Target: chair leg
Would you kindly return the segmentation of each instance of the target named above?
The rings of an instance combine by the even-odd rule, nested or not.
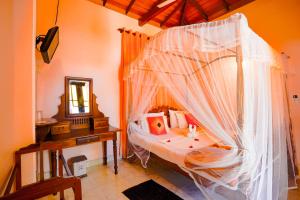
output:
[[[60,192],[60,200],[64,200],[64,190],[63,190],[61,191]]]
[[[79,181],[75,183],[73,188],[74,194],[74,196],[75,200],[82,200],[82,192],[81,185],[81,181]]]

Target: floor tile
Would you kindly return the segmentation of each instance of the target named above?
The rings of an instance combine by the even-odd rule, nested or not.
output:
[[[172,191],[183,199],[188,200],[203,199],[203,196],[192,180],[166,167],[150,162],[148,168],[144,169],[139,162],[135,163],[130,163],[121,159],[119,162],[119,171],[118,175],[115,175],[113,169],[113,163],[109,162],[107,166],[100,165],[91,167],[88,170],[88,176],[81,179],[82,183],[83,200],[126,200],[127,198],[121,193],[126,189],[148,180],[152,179],[163,186]],[[300,200],[300,189],[290,190],[288,200]],[[67,200],[74,199],[73,191],[70,189],[65,192],[65,196]],[[59,199],[58,196],[49,196],[42,199],[45,200]]]

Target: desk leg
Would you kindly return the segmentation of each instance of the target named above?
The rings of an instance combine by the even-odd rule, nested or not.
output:
[[[118,174],[117,157],[117,149],[116,140],[113,140],[113,147],[114,161],[114,166],[115,174]]]
[[[43,157],[44,159],[43,155],[43,151],[39,151],[40,161],[40,181],[43,181],[44,179],[44,163],[42,162],[44,161]]]
[[[103,141],[102,143],[103,155],[103,165],[107,165],[107,141]]]
[[[51,176],[52,178],[57,176],[57,155],[56,151],[53,151],[49,150],[49,156],[50,160],[49,158],[51,169]],[[55,195],[58,193],[53,193],[53,195]]]
[[[51,163],[51,168],[52,174],[51,174],[52,176],[50,177],[56,177],[57,175],[57,156],[56,151],[50,151]]]

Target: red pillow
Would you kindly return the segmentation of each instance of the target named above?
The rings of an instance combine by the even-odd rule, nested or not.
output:
[[[185,116],[187,123],[192,125],[199,126],[200,126],[200,122],[190,113],[186,114],[185,115]]]
[[[156,135],[160,135],[167,134],[166,128],[164,123],[163,116],[158,116],[156,117],[147,117],[147,119],[149,127],[150,133]]]

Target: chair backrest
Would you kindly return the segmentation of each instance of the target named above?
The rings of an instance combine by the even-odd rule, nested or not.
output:
[[[62,144],[60,143],[46,142],[47,143],[33,144],[32,144],[26,147],[22,148],[15,152],[16,175],[16,190],[20,189],[22,187],[21,176],[22,178],[21,167],[22,163],[21,161],[21,157],[22,155],[32,153],[39,152],[39,159],[40,163],[39,167],[40,175],[40,180],[44,180],[44,165],[43,160],[44,160],[43,156],[43,152],[47,150],[48,151],[50,151],[51,155],[52,168],[52,172],[56,177],[57,162],[57,152],[59,157],[59,158],[63,157],[62,154]],[[62,159],[58,159],[59,160],[58,165],[59,176],[63,176],[63,164]]]
[[[62,151],[62,143],[46,142],[47,143],[33,144],[22,148],[15,152],[15,165],[13,169],[11,174],[3,196],[0,199],[35,199],[55,193],[60,192],[61,199],[64,199],[64,190],[69,188],[73,188],[74,194],[76,200],[82,200],[81,187],[81,183],[79,178],[73,177],[63,178],[63,167],[65,167],[66,172],[68,176],[73,176],[63,156]],[[22,155],[30,153],[39,153],[39,159],[40,163],[39,167],[40,173],[40,180],[39,182],[28,185],[22,187],[21,176],[22,178],[21,167],[22,164],[21,159]],[[52,178],[44,180],[44,171],[43,154],[46,150],[50,152],[52,173]],[[16,191],[9,195],[15,178],[16,182]],[[58,166],[58,171],[59,175],[57,178],[57,164]]]
[[[70,188],[72,188],[74,192],[74,196],[75,200],[82,200],[81,182],[79,178],[73,177],[69,177],[65,178],[61,177],[56,177],[43,181],[42,181],[28,185],[25,186],[13,193],[0,197],[0,200],[5,200],[26,199],[36,199],[44,197],[61,191]],[[60,199],[64,199],[63,197]]]

